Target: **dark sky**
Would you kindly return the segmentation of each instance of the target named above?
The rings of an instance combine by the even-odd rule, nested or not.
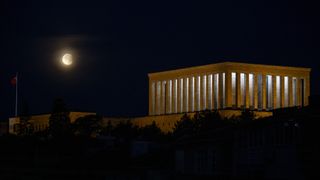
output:
[[[313,68],[312,77],[312,94],[319,92],[319,55],[320,51],[319,38],[319,12],[316,5],[305,2],[260,0],[248,1],[230,0],[205,2],[197,1],[106,1],[97,3],[91,0],[87,2],[78,0],[73,2],[61,1],[55,1],[50,3],[46,1],[26,1],[22,3],[11,1],[1,1],[0,8],[1,37],[0,84],[0,119],[4,120],[14,114],[14,103],[15,89],[10,84],[10,80],[18,70],[20,74],[19,85],[19,105],[28,104],[31,113],[45,113],[51,111],[53,100],[57,97],[62,97],[71,109],[94,111],[107,116],[138,116],[147,114],[148,104],[148,84],[147,73],[185,67],[228,61],[309,67]],[[59,59],[63,52],[71,52],[75,57],[75,62],[72,68],[65,69],[60,66]]]

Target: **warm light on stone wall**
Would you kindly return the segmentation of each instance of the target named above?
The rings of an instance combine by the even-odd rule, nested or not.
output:
[[[194,112],[209,109],[239,108],[240,109],[247,108],[259,110],[271,110],[276,108],[280,108],[296,106],[304,106],[308,105],[308,97],[310,93],[310,89],[309,78],[311,69],[307,68],[292,67],[265,65],[226,62],[208,65],[174,70],[149,74],[150,88],[150,95],[151,101],[149,115],[157,115],[187,112]],[[156,92],[154,92],[154,83],[158,83]],[[162,82],[162,87],[159,89],[159,82]]]

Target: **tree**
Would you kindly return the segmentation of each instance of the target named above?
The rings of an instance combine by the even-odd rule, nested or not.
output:
[[[242,110],[240,117],[239,115],[240,122],[250,122],[255,119],[255,115],[254,115],[253,111],[248,110],[244,110],[243,112]]]
[[[109,120],[106,127],[102,128],[101,133],[103,135],[111,136],[111,134],[114,128],[110,120]]]
[[[178,138],[186,134],[192,134],[194,129],[194,123],[188,114],[185,113],[182,117],[180,121],[177,121],[173,130],[173,135],[177,138]]]
[[[194,135],[205,131],[209,131],[213,130],[217,128],[225,127],[229,125],[231,125],[232,122],[228,119],[223,119],[218,112],[219,111],[215,111],[205,110],[207,111],[196,112],[193,117],[194,118],[190,118],[187,114],[184,114],[180,121],[178,121],[175,125],[175,127],[173,133],[175,137],[179,137],[187,135]]]
[[[117,137],[123,138],[127,140],[130,140],[136,138],[138,134],[138,128],[132,124],[132,123],[130,120],[125,123],[121,122],[115,126],[115,127],[112,132],[112,136],[113,135]]]
[[[27,136],[33,134],[33,129],[34,131],[32,124],[28,121],[32,118],[31,117],[29,113],[29,109],[28,105],[26,101],[23,101],[21,112],[20,118],[21,122],[20,120],[20,125],[18,134],[22,136]]]
[[[81,117],[76,120],[73,125],[73,133],[76,135],[87,137],[94,137],[99,133],[100,133],[102,129],[101,122],[102,118],[101,116],[93,115],[86,115],[88,116]]]
[[[63,100],[59,98],[54,101],[53,106],[52,113],[49,119],[49,133],[54,137],[62,137],[70,134],[70,120],[69,113],[70,113],[66,107],[66,106]]]
[[[161,139],[163,135],[161,130],[156,124],[154,120],[152,123],[152,124],[145,126],[141,128],[140,129],[140,133],[142,138],[146,140],[154,140],[158,141],[161,140]]]
[[[202,132],[200,131],[210,130],[224,126],[227,122],[227,120],[223,119],[220,115],[218,111],[214,110],[215,111],[205,110],[207,111],[198,112],[195,114],[193,119],[194,121],[195,127],[194,127],[196,132]]]

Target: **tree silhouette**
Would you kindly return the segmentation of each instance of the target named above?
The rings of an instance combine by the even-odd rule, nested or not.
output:
[[[70,113],[66,107],[65,103],[64,103],[63,99],[62,99],[59,98],[54,101],[53,106],[52,113],[50,117],[49,118],[49,133],[54,137],[62,137],[70,134],[70,120],[69,113]]]
[[[188,114],[185,113],[182,117],[180,121],[177,121],[173,130],[173,133],[174,137],[178,138],[183,136],[187,134],[192,134],[194,129],[194,123]]]
[[[158,141],[162,140],[162,136],[163,136],[161,129],[156,125],[155,121],[153,121],[152,124],[148,125],[144,127],[140,128],[140,137],[145,140],[149,140]]]
[[[34,131],[32,124],[28,121],[32,118],[31,117],[29,113],[29,107],[26,101],[23,101],[22,107],[21,109],[20,120],[20,125],[18,135],[27,136],[33,134],[33,129]]]
[[[107,124],[107,126],[102,128],[100,134],[104,135],[111,136],[112,132],[114,128],[110,120],[109,120]]]
[[[215,111],[205,110],[207,111],[196,112],[192,118],[191,119],[189,115],[185,114],[182,116],[181,120],[176,123],[173,132],[174,137],[178,138],[184,136],[193,135],[208,131],[214,130],[214,129],[223,127],[233,124],[231,123],[233,122],[228,119],[223,119],[218,112],[219,111]]]
[[[195,127],[195,132],[202,132],[208,130],[209,130],[223,126],[227,123],[227,120],[223,119],[222,118],[218,112],[218,111],[214,110],[216,111],[205,110],[207,111],[198,112],[195,114],[193,119],[194,121]]]
[[[73,126],[73,131],[75,135],[77,135],[87,137],[94,137],[100,132],[101,132],[102,127],[101,124],[102,117],[101,116],[93,115],[86,115],[88,116],[81,117],[76,120],[72,126]]]
[[[130,120],[125,123],[121,122],[113,129],[112,134],[113,135],[119,138],[122,138],[126,140],[131,140],[137,137],[138,135],[138,127],[134,126]]]
[[[240,122],[247,123],[245,122],[250,122],[255,119],[255,115],[254,115],[253,111],[247,109],[242,111],[240,116],[239,117]]]

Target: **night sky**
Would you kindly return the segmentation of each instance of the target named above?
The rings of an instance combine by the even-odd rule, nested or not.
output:
[[[106,1],[102,3],[77,1],[69,2],[26,1],[22,3],[10,1],[1,1],[0,8],[1,38],[0,45],[1,49],[0,66],[0,120],[5,120],[14,114],[15,88],[10,84],[10,79],[19,71],[19,99],[20,107],[27,105],[31,114],[47,113],[51,111],[53,100],[58,97],[63,98],[70,109],[85,111],[94,111],[106,116],[140,116],[147,115],[148,105],[148,82],[147,73],[226,61],[232,61],[265,64],[312,67],[311,94],[318,94],[320,89],[319,84],[319,12],[315,4],[309,4],[305,1],[242,1],[236,0],[212,1],[208,3],[197,1],[134,1]],[[73,66],[69,68],[63,68],[60,63],[60,58],[64,52],[71,52],[75,59]]]

